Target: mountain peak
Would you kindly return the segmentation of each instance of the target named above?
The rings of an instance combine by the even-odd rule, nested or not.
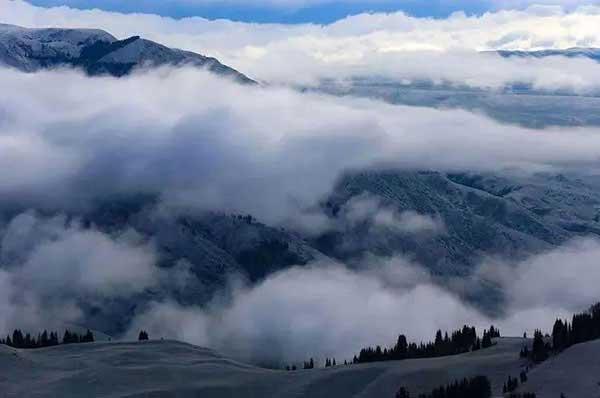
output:
[[[0,24],[0,64],[4,64],[26,72],[33,72],[43,69],[49,69],[66,66],[80,68],[90,75],[111,75],[117,77],[127,75],[137,67],[156,67],[166,65],[181,66],[188,65],[206,69],[216,74],[229,77],[241,83],[250,84],[256,83],[239,72],[221,63],[217,59],[191,52],[167,47],[158,43],[135,36],[120,41],[109,33],[99,29],[28,28],[12,25]]]

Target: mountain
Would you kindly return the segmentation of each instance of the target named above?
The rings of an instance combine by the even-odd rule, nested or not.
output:
[[[600,126],[600,117],[597,110],[600,106],[600,98],[596,92],[585,95],[575,95],[571,92],[541,92],[523,84],[512,85],[502,90],[490,90],[468,87],[434,84],[430,82],[409,83],[379,78],[355,79],[341,83],[334,81],[325,81],[316,89],[307,89],[339,96],[353,96],[379,99],[392,104],[443,109],[463,109],[477,113],[481,113],[500,122],[520,125],[529,128],[542,128],[554,126]]]
[[[229,274],[243,275],[252,285],[276,272],[320,260],[345,262],[353,267],[363,267],[366,254],[382,257],[402,256],[423,265],[444,285],[448,278],[469,278],[484,257],[494,256],[515,261],[554,248],[578,236],[600,235],[600,178],[582,175],[556,174],[467,173],[428,171],[379,170],[350,173],[342,177],[319,207],[333,226],[316,235],[306,236],[280,226],[266,225],[248,215],[214,213],[196,214],[171,214],[157,208],[157,201],[150,197],[111,198],[83,212],[67,212],[68,217],[111,235],[130,230],[135,231],[143,241],[151,241],[156,249],[159,266],[169,277],[150,289],[126,298],[96,302],[78,302],[84,309],[83,325],[111,334],[118,334],[127,329],[133,316],[143,311],[149,302],[171,298],[183,305],[203,305],[227,285]],[[421,232],[403,228],[401,217],[386,225],[375,225],[374,218],[352,222],[348,208],[366,200],[376,204],[388,214],[413,214],[436,221],[440,230]],[[502,292],[493,286],[470,290],[463,297],[479,308],[494,313],[502,306]],[[3,256],[2,241],[0,234],[0,264],[4,267],[13,266],[14,261]],[[6,222],[27,208],[0,215]],[[42,214],[65,214],[63,208]]]
[[[600,234],[600,179],[593,177],[540,173],[536,174],[492,173],[449,173],[437,171],[415,171],[379,170],[351,173],[341,178],[325,204],[330,219],[343,227],[331,230],[313,240],[314,247],[331,257],[347,261],[361,258],[366,252],[388,257],[400,253],[414,259],[439,275],[467,276],[484,256],[508,257],[514,260],[555,247],[576,236]],[[441,221],[444,230],[436,234],[414,234],[392,228],[374,229],[371,222],[351,223],[344,222],[342,210],[359,197],[374,198],[381,208],[400,214],[409,211]]]
[[[155,208],[152,200],[136,198],[132,200],[114,200],[100,205],[92,211],[84,214],[77,213],[70,216],[81,220],[85,225],[92,226],[108,233],[133,229],[144,240],[152,241],[158,255],[158,266],[170,277],[148,291],[124,299],[90,303],[84,301],[79,303],[85,310],[84,325],[111,334],[119,334],[126,330],[132,317],[145,309],[148,302],[172,299],[185,306],[205,304],[226,287],[232,275],[243,277],[252,285],[273,273],[294,266],[302,266],[314,261],[328,258],[312,247],[302,238],[292,232],[262,224],[250,216],[209,213],[195,215],[187,214],[163,214]]]
[[[165,65],[172,65],[176,66],[189,65],[206,69],[214,73],[232,78],[240,83],[251,84],[255,82],[237,71],[220,63],[217,59],[186,51],[169,48],[158,43],[135,36],[120,40],[105,31],[94,29],[63,29],[55,28],[33,29],[0,23],[0,63],[28,72],[66,66],[80,68],[90,75],[109,75],[117,77],[126,75],[136,68],[143,67],[155,67]]]
[[[554,49],[530,51],[508,50],[502,50],[496,52],[503,57],[530,57],[541,58],[553,56],[560,56],[572,58],[588,58],[596,61],[600,61],[600,48],[572,47],[574,48],[562,49]]]
[[[374,76],[349,78],[341,82],[334,79],[323,80],[317,88],[303,87],[304,90],[322,92],[333,95],[374,98],[394,104],[423,107],[432,107],[442,109],[465,109],[472,112],[481,113],[503,123],[517,124],[530,128],[543,128],[553,126],[600,126],[600,119],[597,110],[600,106],[600,96],[597,91],[579,94],[567,89],[545,90],[534,87],[530,84],[519,82],[508,84],[500,89],[491,90],[448,82],[416,81],[407,82],[402,80]],[[589,59],[600,62],[600,48],[571,48],[562,50],[516,51],[503,50],[484,52],[490,54],[498,54],[505,58],[514,57],[530,57],[541,58],[555,56]]]
[[[447,357],[384,362],[289,372],[263,369],[234,361],[208,349],[173,341],[163,341],[73,344],[33,350],[19,350],[0,345],[0,387],[4,397],[77,397],[84,396],[107,397],[231,397],[235,396],[252,397],[393,397],[401,386],[406,387],[414,397],[460,378],[485,375],[491,380],[493,396],[502,396],[502,386],[509,377],[518,377],[528,361],[519,358],[519,351],[526,340],[519,338],[500,338],[495,346],[483,350]],[[594,341],[574,346],[529,371],[529,380],[520,387],[523,392],[536,392],[538,398],[558,398],[562,391],[568,397],[591,397],[597,395],[598,389],[596,374],[600,369],[600,341]]]

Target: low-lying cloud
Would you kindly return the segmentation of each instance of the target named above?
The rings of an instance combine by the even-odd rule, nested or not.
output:
[[[378,344],[392,345],[400,332],[415,341],[432,339],[436,329],[449,330],[468,324],[476,325],[480,331],[492,323],[500,328],[505,336],[520,336],[525,331],[531,335],[537,327],[549,332],[556,317],[566,317],[575,312],[584,310],[597,300],[600,273],[594,260],[600,251],[598,240],[583,239],[571,242],[550,252],[535,256],[516,264],[496,262],[491,269],[488,264],[480,266],[479,276],[496,282],[507,298],[503,316],[492,317],[467,304],[455,293],[435,283],[425,270],[400,258],[373,261],[362,270],[351,270],[340,264],[318,262],[306,268],[294,268],[277,273],[254,287],[234,289],[229,300],[202,308],[181,306],[172,301],[157,302],[133,321],[129,336],[134,338],[139,329],[147,329],[153,337],[175,338],[211,347],[242,359],[264,363],[288,363],[305,360],[310,356],[321,358],[334,356],[340,359],[350,359],[361,347]]]
[[[329,193],[338,177],[344,172],[372,167],[393,167],[419,169],[443,169],[495,170],[505,167],[522,167],[530,171],[575,167],[594,173],[600,154],[600,132],[593,128],[548,129],[541,131],[499,124],[485,117],[463,111],[394,106],[375,101],[301,93],[281,88],[244,87],[196,69],[159,69],[120,79],[106,78],[88,78],[74,71],[58,71],[27,74],[1,69],[0,84],[11,95],[0,98],[0,140],[11,145],[0,145],[0,193],[3,197],[3,207],[16,206],[60,210],[85,207],[116,195],[155,194],[169,205],[195,209],[250,214],[271,224],[277,224],[298,216]],[[399,225],[417,221],[414,215],[380,215],[378,221],[393,220]]]
[[[560,247],[515,263],[505,259],[490,259],[483,263],[471,280],[464,281],[463,287],[482,290],[495,285],[505,297],[501,316],[487,315],[464,300],[461,293],[432,277],[426,269],[401,257],[381,258],[367,257],[351,268],[343,264],[325,260],[281,271],[252,286],[235,280],[205,306],[186,306],[169,297],[141,305],[124,338],[134,338],[140,329],[148,330],[152,338],[172,338],[210,347],[240,359],[270,365],[301,361],[309,357],[348,359],[365,345],[392,344],[399,333],[405,333],[412,341],[429,340],[437,329],[450,330],[471,323],[480,330],[492,324],[499,326],[505,335],[514,336],[540,328],[549,330],[555,318],[583,310],[597,300],[600,277],[596,261],[600,252],[600,242],[590,238],[574,240]],[[85,318],[82,305],[102,305],[110,300],[131,297],[155,288],[177,289],[191,276],[183,263],[171,270],[159,270],[151,242],[142,241],[133,230],[109,234],[93,229],[83,229],[81,225],[62,216],[48,218],[29,212],[18,215],[2,228],[2,249],[0,333],[19,327],[34,331],[44,328],[56,328],[83,322]]]
[[[356,224],[370,223],[373,228],[393,231],[399,233],[412,235],[427,234],[435,234],[443,232],[445,228],[443,221],[438,217],[420,214],[411,210],[400,212],[394,208],[381,203],[381,199],[364,194],[351,198],[343,207],[336,217],[353,228]]]
[[[105,301],[130,297],[158,284],[161,276],[159,269],[155,266],[156,258],[153,247],[147,242],[141,242],[134,231],[125,231],[113,236],[91,228],[84,228],[75,220],[70,220],[63,216],[42,217],[32,212],[27,212],[16,216],[2,229],[0,251],[0,280],[3,310],[0,316],[0,332],[8,332],[10,328],[20,327],[35,331],[39,328],[62,327],[66,324],[84,321],[82,305],[101,305]]]

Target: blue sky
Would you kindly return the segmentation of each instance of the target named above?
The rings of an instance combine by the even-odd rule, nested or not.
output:
[[[455,11],[464,11],[469,14],[478,14],[494,8],[495,0],[256,0],[111,0],[29,0],[30,3],[40,6],[66,5],[78,8],[98,8],[106,10],[124,12],[142,12],[174,17],[201,16],[211,19],[222,18],[250,22],[302,23],[300,22],[329,23],[349,15],[370,11],[381,12],[401,10],[416,16],[444,17]]]

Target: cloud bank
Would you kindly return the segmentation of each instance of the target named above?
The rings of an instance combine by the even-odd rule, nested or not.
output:
[[[362,347],[370,345],[392,345],[401,332],[414,341],[430,340],[437,329],[451,330],[471,323],[481,330],[492,324],[499,326],[505,336],[520,336],[524,331],[531,335],[539,327],[549,332],[556,317],[569,317],[572,313],[584,310],[597,299],[600,272],[594,260],[600,252],[600,243],[596,240],[576,240],[545,254],[534,256],[519,263],[496,262],[491,269],[487,263],[480,267],[479,276],[497,282],[508,298],[504,315],[497,317],[487,316],[465,303],[454,293],[434,283],[425,270],[400,258],[373,260],[361,271],[352,271],[342,265],[318,263],[306,268],[293,268],[276,274],[254,287],[235,289],[227,303],[220,302],[204,308],[183,307],[171,301],[157,302],[133,321],[129,335],[132,339],[141,328],[147,330],[155,337],[175,338],[212,347],[233,356],[255,362],[273,364],[300,362],[312,355],[316,358],[333,357],[349,360]]]
[[[366,258],[361,267],[350,269],[339,263],[319,261],[304,267],[293,267],[275,274],[252,287],[233,281],[228,290],[203,307],[183,306],[169,298],[151,302],[137,313],[124,337],[134,339],[140,329],[148,330],[153,338],[173,338],[213,348],[240,359],[270,365],[302,361],[308,357],[350,359],[362,346],[393,343],[399,333],[405,333],[412,341],[429,340],[437,329],[448,330],[470,323],[481,329],[492,324],[499,325],[505,335],[517,335],[540,327],[549,330],[556,316],[565,316],[584,309],[597,298],[600,275],[595,261],[600,253],[600,242],[590,239],[580,239],[518,263],[496,260],[481,265],[475,279],[498,284],[508,297],[504,314],[493,318],[468,305],[453,291],[436,283],[425,269],[400,257],[388,258]],[[6,333],[16,326],[34,331],[43,328],[58,328],[83,321],[83,305],[104,305],[115,299],[132,297],[148,289],[177,286],[178,282],[157,267],[152,243],[140,241],[134,231],[122,231],[110,235],[93,229],[86,229],[62,216],[43,217],[29,211],[14,217],[1,231],[2,244],[0,252],[4,266],[0,273],[1,300],[0,333]]]
[[[167,204],[187,208],[249,214],[269,223],[277,224],[303,212],[329,193],[338,177],[346,171],[374,167],[489,170],[507,167],[524,167],[531,171],[569,167],[585,168],[592,174],[600,157],[600,133],[593,128],[549,129],[541,131],[502,125],[484,117],[462,111],[393,106],[374,101],[299,93],[287,89],[244,87],[201,71],[190,69],[161,69],[121,79],[89,78],[72,71],[61,71],[27,74],[0,69],[0,83],[11,95],[0,98],[0,171],[0,188],[5,208],[10,205],[55,210],[83,208],[97,201],[120,195],[147,194],[158,196]]]
[[[91,228],[83,228],[77,221],[69,220],[65,216],[42,217],[30,211],[14,217],[1,231],[0,258],[0,292],[3,309],[0,318],[0,333],[7,333],[13,328],[24,328],[34,332],[42,328],[61,328],[70,323],[75,323],[83,320],[82,305],[99,306],[111,300],[131,297],[158,283],[161,276],[159,270],[155,267],[156,257],[150,244],[138,241],[136,234],[126,231],[112,236]]]
[[[0,12],[0,21],[32,27],[84,27],[105,29],[121,38],[140,35],[167,45],[211,55],[256,79],[271,83],[290,84],[317,84],[322,78],[344,79],[364,75],[381,77],[407,82],[423,80],[475,87],[497,89],[516,82],[531,84],[535,89],[548,90],[562,89],[582,93],[598,92],[596,81],[600,65],[587,59],[506,59],[490,54],[479,54],[480,50],[509,49],[536,49],[582,47],[600,47],[600,8],[593,6],[581,6],[574,9],[564,9],[559,6],[532,6],[523,10],[510,10],[490,12],[480,16],[468,16],[463,13],[457,13],[442,19],[415,18],[401,12],[364,14],[349,17],[328,25],[288,25],[243,23],[224,20],[211,21],[197,17],[178,20],[154,15],[132,15],[93,10],[77,10],[64,7],[46,9],[32,6],[20,0],[5,3]]]

